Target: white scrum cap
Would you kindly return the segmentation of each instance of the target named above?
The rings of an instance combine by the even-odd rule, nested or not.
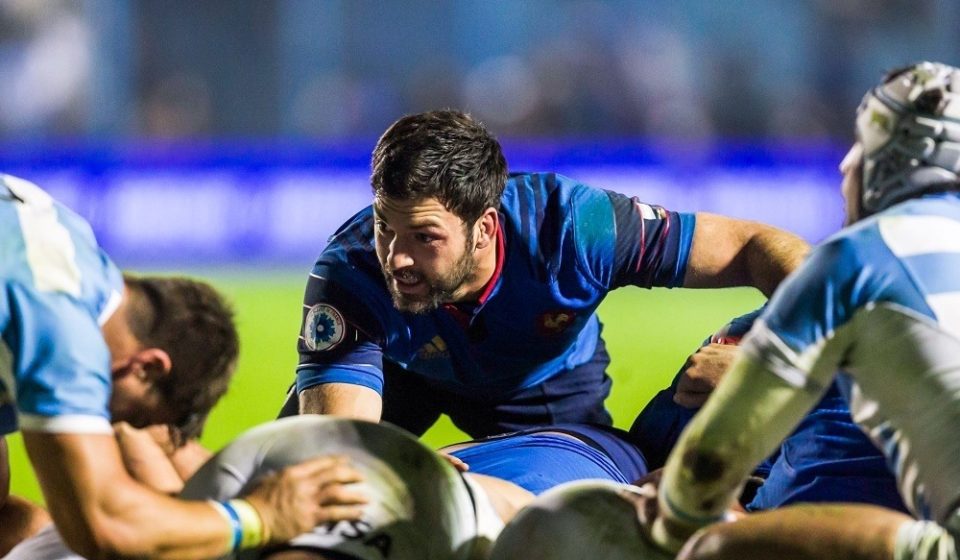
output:
[[[937,190],[956,190],[960,177],[960,69],[939,63],[921,62],[892,73],[879,85],[866,94],[858,110],[856,125],[857,137],[863,147],[863,165],[861,207],[864,215],[872,214],[904,200]]]

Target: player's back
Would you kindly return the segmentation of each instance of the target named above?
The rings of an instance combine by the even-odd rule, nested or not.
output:
[[[104,282],[114,289],[118,275],[113,265],[100,249],[88,224],[79,216],[52,198],[49,194],[30,182],[8,175],[0,175],[0,276],[6,284],[13,281],[33,286],[39,291],[60,291],[89,300],[94,312],[104,305],[97,297],[110,290],[104,288]]]
[[[260,476],[298,462],[326,454],[347,456],[364,479],[360,487],[369,501],[361,520],[322,526],[291,541],[290,547],[327,553],[336,558],[359,560],[383,560],[473,559],[487,549],[494,535],[485,533],[484,519],[477,512],[472,489],[453,467],[406,432],[388,425],[316,415],[305,415],[282,419],[257,427],[243,434],[199,470],[186,484],[181,496],[187,499],[205,499],[226,500],[243,494]]]
[[[839,326],[835,337],[848,339],[845,369],[852,375],[853,383],[845,382],[853,415],[885,453],[895,473],[906,503],[918,516],[943,521],[960,497],[960,398],[960,196],[944,194],[904,202],[852,229],[850,237],[864,269],[847,302],[857,307],[846,324]]]
[[[109,356],[99,328],[120,303],[123,286],[121,274],[100,249],[88,224],[37,186],[16,177],[0,174],[0,290],[0,329],[3,335],[0,345],[0,404],[0,434],[14,431],[17,425],[12,404],[14,394],[19,402],[21,424],[41,429],[48,419],[62,414],[89,415],[104,419],[109,387]]]

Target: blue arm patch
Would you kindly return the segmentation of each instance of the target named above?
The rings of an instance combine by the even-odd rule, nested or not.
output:
[[[383,388],[382,359],[382,328],[378,317],[360,295],[343,287],[340,283],[329,279],[350,268],[343,266],[322,265],[318,264],[309,278],[305,292],[302,321],[298,347],[300,357],[296,383],[298,393],[312,386],[328,383],[346,383],[367,387],[382,394]]]

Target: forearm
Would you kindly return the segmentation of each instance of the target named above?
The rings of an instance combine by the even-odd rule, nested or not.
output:
[[[780,444],[807,410],[816,403],[817,395],[792,387],[764,369],[749,357],[741,355],[704,407],[685,430],[667,462],[660,489],[660,508],[663,520],[658,538],[671,537],[679,542],[700,527],[721,519],[735,502],[743,483],[755,466]]]
[[[114,424],[117,440],[126,470],[134,480],[164,494],[173,495],[178,493],[182,490],[184,478],[180,476],[166,450],[145,430],[136,429],[125,423]]]
[[[308,387],[299,394],[301,414],[327,414],[337,416],[361,419],[376,422],[380,420],[382,409],[382,399],[376,391],[363,386],[344,383],[328,383]]]
[[[134,558],[145,557],[161,559],[190,559],[219,558],[232,549],[232,529],[228,521],[207,502],[190,502],[176,499],[151,491],[137,484],[128,484],[113,492],[115,499],[101,505],[95,515],[103,516],[101,522],[85,530],[89,535],[78,540],[82,542],[97,534],[109,535],[108,539],[95,540],[96,548],[109,557],[114,555]],[[54,514],[57,525],[61,527],[61,520]]]
[[[742,286],[754,286],[769,297],[784,278],[801,264],[809,251],[809,245],[794,234],[760,223],[735,219],[699,212],[684,280],[684,287],[703,288],[712,288]]]
[[[794,270],[800,266],[809,252],[810,248],[808,244],[800,238],[790,233],[767,226],[763,226],[748,240],[744,247],[746,267],[750,279],[749,283],[764,293],[767,297],[771,296],[779,284]]]
[[[54,520],[70,548],[89,558],[137,557],[194,559],[219,557],[230,550],[232,532],[229,522],[208,503],[179,501],[151,490],[129,477],[124,469],[117,445],[111,436],[37,434],[25,431],[24,440]]]
[[[195,474],[197,470],[213,456],[211,452],[205,448],[195,440],[190,440],[181,447],[176,449],[170,457],[174,468],[181,479],[185,481]]]
[[[126,469],[135,480],[165,494],[172,495],[178,494],[182,490],[184,482],[188,479],[212,456],[211,452],[204,448],[194,439],[181,443],[174,438],[170,428],[165,425],[154,425],[140,429],[134,428],[128,424],[122,422],[114,424],[115,434]]]

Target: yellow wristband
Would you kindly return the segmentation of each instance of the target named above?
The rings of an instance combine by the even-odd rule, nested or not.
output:
[[[238,514],[242,531],[242,537],[239,545],[239,549],[244,549],[257,548],[267,543],[268,539],[268,535],[258,511],[247,501],[242,499],[233,499],[228,502]]]

